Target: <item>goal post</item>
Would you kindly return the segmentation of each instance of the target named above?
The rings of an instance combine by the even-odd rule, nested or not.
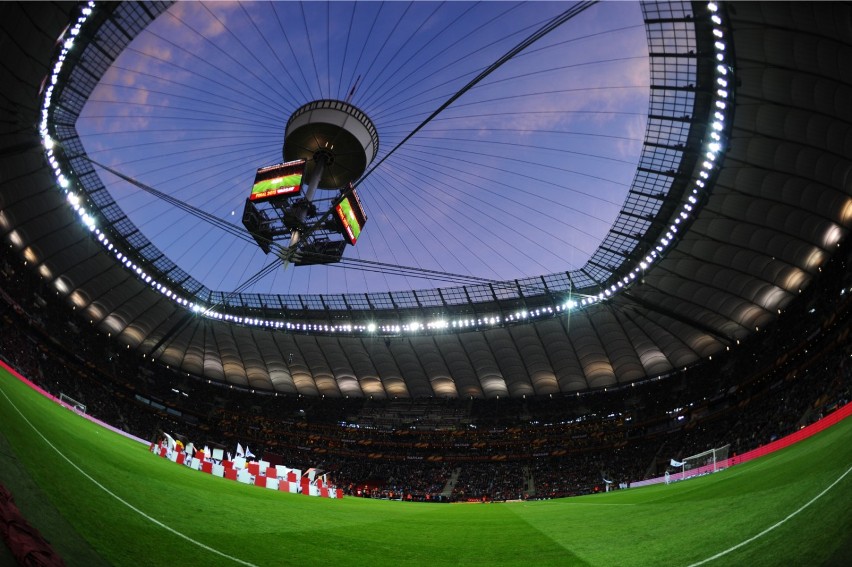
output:
[[[684,458],[682,462],[682,479],[700,475],[712,473],[725,468],[728,458],[730,445],[728,444],[721,447],[712,449]]]
[[[86,413],[87,408],[86,405],[78,401],[63,393],[60,393],[59,398],[60,402],[64,404],[73,408],[82,413]]]

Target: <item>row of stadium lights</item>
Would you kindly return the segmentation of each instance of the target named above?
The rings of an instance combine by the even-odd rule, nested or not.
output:
[[[58,184],[66,194],[68,202],[88,229],[95,234],[99,242],[142,281],[173,301],[204,317],[239,324],[298,332],[394,334],[452,330],[472,330],[556,315],[601,302],[633,284],[650,267],[655,263],[675,240],[681,226],[689,220],[716,166],[716,162],[724,148],[723,134],[728,113],[732,64],[727,53],[724,33],[718,4],[711,1],[707,5],[714,26],[712,32],[715,38],[714,49],[716,64],[715,72],[714,113],[709,136],[705,143],[703,160],[690,194],[665,234],[639,264],[625,276],[596,295],[587,296],[578,301],[571,299],[556,306],[520,311],[504,316],[498,316],[459,319],[452,321],[441,319],[424,323],[412,322],[405,324],[340,324],[302,323],[246,317],[220,312],[196,303],[175,292],[167,285],[157,281],[116,247],[96,225],[95,218],[83,204],[79,195],[70,189],[72,183],[65,174],[54,153],[55,143],[49,135],[48,121],[54,87],[59,80],[60,72],[77,35],[94,10],[95,2],[90,0],[83,8],[74,26],[69,28],[44,93],[39,131],[48,161],[54,172]]]
[[[716,39],[714,46],[716,63],[715,74],[714,112],[710,132],[709,139],[705,144],[704,158],[690,194],[674,221],[669,227],[664,236],[660,238],[654,249],[626,276],[597,295],[582,299],[580,304],[584,306],[593,304],[608,298],[621,289],[633,283],[644,271],[661,258],[666,249],[673,243],[681,225],[690,218],[701,194],[705,192],[705,187],[716,165],[716,161],[723,149],[723,134],[729,101],[729,71],[733,69],[726,53],[725,35],[721,27],[722,22],[717,2],[708,2],[707,7],[711,14],[711,20],[714,25],[712,32]]]
[[[198,306],[192,302],[176,293],[167,286],[157,281],[117,248],[97,226],[94,215],[86,208],[80,195],[71,188],[72,182],[63,170],[54,152],[55,143],[49,134],[48,126],[52,97],[62,69],[75,40],[85,23],[94,12],[96,2],[90,1],[82,7],[79,17],[73,26],[68,29],[65,37],[61,39],[62,47],[53,68],[52,73],[44,91],[39,130],[47,159],[54,172],[58,184],[65,194],[70,207],[76,212],[82,222],[104,247],[120,262],[128,269],[134,272],[139,280],[147,284],[178,304],[197,310]]]

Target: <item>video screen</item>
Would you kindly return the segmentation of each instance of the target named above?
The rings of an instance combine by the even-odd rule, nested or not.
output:
[[[366,218],[358,196],[353,188],[349,193],[340,203],[335,206],[335,214],[340,224],[343,235],[352,246],[356,243],[366,221]]]
[[[300,193],[305,167],[305,160],[304,159],[258,168],[249,199],[255,201],[267,200],[282,195],[294,195]]]

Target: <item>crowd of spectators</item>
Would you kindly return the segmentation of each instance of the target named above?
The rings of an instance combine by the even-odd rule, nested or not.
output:
[[[64,394],[86,405],[87,413],[142,438],[154,440],[162,430],[197,443],[233,449],[239,441],[255,453],[297,468],[317,467],[329,473],[334,482],[353,495],[423,501],[482,500],[561,497],[603,490],[606,479],[616,486],[663,473],[669,461],[730,443],[730,454],[742,453],[794,431],[849,401],[852,393],[852,348],[847,344],[852,292],[848,250],[843,250],[823,268],[823,275],[771,325],[733,348],[691,368],[617,389],[562,396],[502,400],[450,399],[398,400],[334,399],[253,392],[189,376],[142,357],[100,333],[88,321],[74,316],[69,305],[20,259],[14,249],[3,246],[0,263],[4,278],[0,296],[0,315],[5,330],[0,337],[0,356],[10,365],[54,395]]]

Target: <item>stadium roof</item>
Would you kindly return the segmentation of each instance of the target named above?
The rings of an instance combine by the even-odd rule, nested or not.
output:
[[[206,288],[166,259],[159,265],[141,252],[148,240],[135,238],[132,225],[124,235],[118,229],[95,231],[92,216],[81,222],[80,208],[105,218],[113,204],[91,194],[73,197],[58,187],[57,165],[48,160],[41,135],[43,94],[64,45],[56,41],[80,17],[80,6],[71,4],[0,4],[4,39],[3,57],[2,154],[0,154],[0,231],[76,310],[117,340],[186,372],[253,389],[305,395],[397,397],[485,397],[571,393],[613,387],[678,370],[728,347],[771,322],[815,277],[852,222],[852,8],[847,3],[738,3],[721,6],[726,44],[714,47],[703,39],[714,27],[695,23],[694,51],[660,57],[659,68],[669,82],[679,78],[671,72],[671,59],[686,58],[697,62],[693,70],[697,92],[679,151],[677,174],[671,176],[662,201],[671,205],[656,205],[640,232],[611,247],[619,220],[583,269],[498,283],[442,288],[448,290],[329,296],[300,295],[297,305],[268,295],[200,297]],[[726,86],[727,147],[718,157],[703,157],[716,106],[715,57],[721,48],[736,82]],[[138,30],[115,14],[94,12],[114,37],[92,48],[109,61]],[[167,5],[121,5],[148,20]],[[51,128],[71,127],[61,121],[81,108],[60,108]],[[89,175],[80,161],[62,173],[83,178]],[[702,172],[709,172],[707,191],[692,192]],[[640,160],[633,186],[649,168]],[[687,227],[674,237],[665,233],[676,225]],[[78,70],[75,80],[97,81]],[[692,85],[658,91],[689,92]],[[645,11],[646,22],[654,20],[650,3]],[[653,99],[648,131],[659,125],[653,119]],[[667,178],[662,165],[653,174]],[[693,4],[695,10],[707,10],[707,4]]]

